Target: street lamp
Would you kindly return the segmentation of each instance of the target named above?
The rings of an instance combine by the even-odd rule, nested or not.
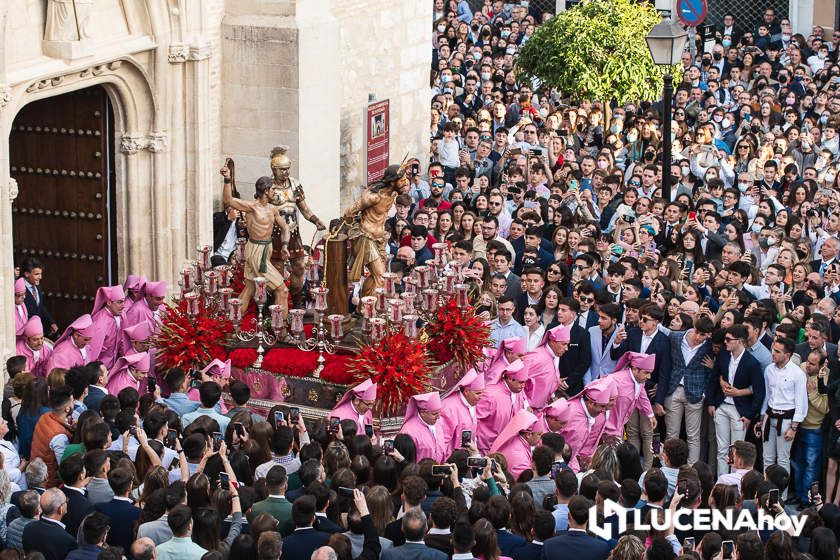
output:
[[[656,65],[665,67],[663,101],[663,133],[664,139],[662,181],[662,196],[667,203],[671,202],[671,108],[673,93],[673,80],[668,68],[679,63],[686,43],[687,33],[680,24],[671,20],[670,11],[662,11],[663,20],[655,25],[645,38],[653,60]]]

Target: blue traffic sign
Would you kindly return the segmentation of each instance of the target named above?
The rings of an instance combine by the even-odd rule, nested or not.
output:
[[[708,5],[707,0],[677,0],[677,6],[678,18],[683,25],[687,27],[695,27],[701,24],[706,18],[708,14]]]

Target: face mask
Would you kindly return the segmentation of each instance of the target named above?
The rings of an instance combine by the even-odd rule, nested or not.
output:
[[[626,138],[627,138],[627,141],[631,143],[635,142],[638,138],[638,135],[636,134],[628,134]]]
[[[722,40],[722,46],[725,48],[729,48],[731,45],[731,40],[727,39],[723,39],[725,40]]]
[[[825,166],[825,159],[823,156],[819,156],[816,160],[815,165],[816,168],[821,169]]]
[[[616,134],[618,134],[620,131],[621,130],[621,126],[617,124],[613,124],[610,128],[611,133]]]
[[[826,173],[824,176],[825,182],[830,185],[833,184],[834,181],[836,177],[836,173]]]
[[[751,228],[752,232],[758,235],[760,232],[763,226],[760,224],[753,224]]]
[[[730,119],[728,118],[724,118],[722,121],[722,127],[725,129],[729,128],[731,125],[732,124]]]
[[[718,60],[718,61],[722,59],[722,53],[716,52],[712,54],[714,55],[713,56],[714,60]]]
[[[492,75],[491,73],[487,72],[482,72],[480,76],[482,81],[488,81],[491,79]]]
[[[671,178],[672,183],[675,184],[679,183],[681,178],[679,175],[672,175]]]
[[[516,49],[515,46],[511,46],[513,45],[506,47],[506,54],[512,55],[516,53]]]
[[[768,237],[766,241],[768,246],[772,246],[776,244],[777,243],[777,239],[773,237]]]
[[[476,62],[480,62],[482,58],[482,53],[473,53],[473,57]]]
[[[820,123],[824,125],[828,122],[828,115],[822,115],[819,120]]]
[[[745,192],[752,186],[750,183],[740,182],[742,183],[738,183],[738,188],[741,193]]]
[[[506,39],[507,38],[510,36],[511,32],[508,30],[503,30],[501,33],[501,37]]]
[[[524,0],[519,4],[524,8],[528,8],[529,6],[529,0]]]
[[[453,92],[454,91],[450,88],[444,88],[443,93],[446,94],[450,94],[450,96]]]
[[[720,123],[723,119],[723,115],[717,114],[716,113],[713,117],[714,122]]]
[[[444,25],[439,25],[437,26],[437,30],[440,34],[441,33],[445,32],[446,28],[446,26]]]
[[[451,81],[452,77],[449,75],[441,75],[440,78],[441,83],[444,84],[448,83]]]
[[[690,172],[690,168],[687,166],[681,166],[680,170],[681,174],[683,177],[687,177],[688,176]]]
[[[608,162],[601,160],[602,161],[598,161],[597,164],[598,168],[602,169],[606,169],[608,166]]]
[[[782,34],[782,37],[783,41],[788,42],[791,40],[791,35],[789,34]]]

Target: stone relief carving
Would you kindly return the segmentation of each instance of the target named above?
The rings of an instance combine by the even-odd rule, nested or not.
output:
[[[71,73],[47,78],[34,82],[27,87],[26,92],[29,93],[40,90],[61,85],[66,81],[70,82],[91,77],[101,76],[104,73],[116,71],[122,66],[122,60],[116,60],[105,64],[100,64],[86,68],[80,71],[75,71]],[[0,108],[2,108],[2,89],[0,86]]]
[[[168,55],[168,59],[170,63],[183,63],[189,61],[196,61],[208,59],[212,56],[212,47],[210,43],[188,44],[178,43],[170,44]]]
[[[10,86],[0,85],[0,110],[4,109],[12,100],[12,94]]]
[[[19,187],[17,182],[15,178],[10,178],[8,185],[8,192],[10,201],[14,201],[17,197],[19,193]]]
[[[120,151],[128,155],[133,155],[144,149],[154,153],[165,151],[168,138],[166,133],[158,131],[145,135],[127,133],[122,136],[120,143]]]
[[[46,27],[44,37],[45,41],[65,42],[70,41],[80,41],[91,37],[91,15],[93,11],[94,0],[48,0],[47,5]]]

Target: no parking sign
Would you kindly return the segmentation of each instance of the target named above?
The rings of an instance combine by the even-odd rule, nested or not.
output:
[[[686,27],[696,27],[704,21],[708,14],[708,7],[707,0],[677,0],[677,11],[680,22]]]

